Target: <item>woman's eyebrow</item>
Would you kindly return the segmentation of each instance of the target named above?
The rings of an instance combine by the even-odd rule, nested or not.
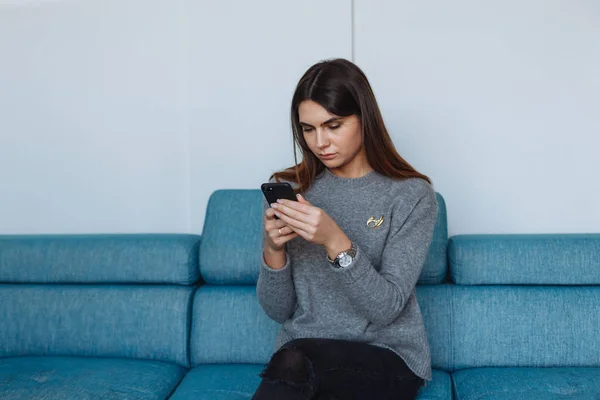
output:
[[[333,117],[323,122],[321,125],[322,126],[326,125],[332,122],[333,122],[344,119],[341,117]],[[315,127],[307,123],[301,121],[299,122],[301,126]]]

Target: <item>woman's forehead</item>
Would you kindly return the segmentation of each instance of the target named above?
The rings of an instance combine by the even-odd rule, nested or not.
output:
[[[300,103],[298,111],[301,122],[304,122],[312,125],[316,124],[320,124],[324,122],[333,118],[343,118],[331,113],[319,104],[311,100],[307,100]]]

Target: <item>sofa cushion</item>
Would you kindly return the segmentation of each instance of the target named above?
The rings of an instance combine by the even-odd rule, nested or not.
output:
[[[579,287],[533,286],[465,286],[449,285],[453,294],[451,298],[453,311],[452,324],[452,357],[455,369],[483,367],[600,367],[600,354],[598,342],[598,335],[600,324],[600,286]]]
[[[30,235],[0,236],[0,282],[11,283],[153,283],[191,284],[199,280],[198,261],[198,250],[201,236],[181,234],[133,234],[131,235]]]
[[[171,400],[195,400],[200,399],[223,400],[246,400],[250,399],[261,381],[259,374],[265,365],[257,364],[217,364],[209,365],[199,365],[190,370],[187,374],[170,399]]]
[[[455,399],[460,400],[550,400],[575,399],[585,399],[590,400],[600,398],[600,368],[479,368],[457,371],[453,375],[455,390]]]
[[[203,239],[200,248],[199,264],[201,277],[206,282],[212,284],[236,284],[255,285],[258,278],[260,254],[262,242],[261,230],[262,218],[262,206],[263,196],[260,190],[218,190],[212,193],[208,202],[202,234]]]
[[[193,288],[181,286],[124,285],[57,285],[53,284],[39,285],[18,284],[14,285],[0,285],[0,357],[35,355],[122,357],[151,359],[177,363],[184,366],[188,366],[187,338],[189,325],[188,320]]]
[[[192,369],[186,376],[171,398],[173,400],[209,399],[214,400],[246,400],[251,398],[261,381],[259,374],[265,366],[258,364],[217,364],[215,365],[200,365]],[[418,398],[420,400],[452,400],[452,394],[451,379],[449,374],[443,371],[433,370],[433,380],[425,387],[421,388]]]
[[[600,258],[600,234],[537,234],[535,235],[461,235],[450,238],[448,245],[448,255],[452,280],[460,285],[504,284],[529,285],[600,285],[600,270],[598,266]]]
[[[258,277],[262,247],[262,219],[263,207],[266,203],[261,190],[218,190],[213,193],[209,199],[202,236],[200,255],[200,273],[205,282],[212,284],[256,284]],[[440,284],[445,278],[447,270],[446,251],[448,235],[446,209],[445,202],[441,195],[437,193],[438,207],[438,215],[427,259],[419,280],[418,284]]]
[[[275,338],[280,326],[266,315],[259,304],[256,295],[256,286],[227,286],[205,285],[198,289],[194,298],[190,351],[192,365],[207,363],[267,363],[274,350]],[[429,340],[434,368],[447,369],[451,368],[451,340],[449,327],[451,320],[451,285],[417,286],[417,295]]]
[[[0,358],[0,398],[5,399],[57,400],[70,399],[165,399],[174,389],[185,373],[185,369],[174,364],[162,362],[152,361],[105,358],[38,357],[17,357],[15,358]]]
[[[425,285],[416,287],[417,300],[421,311],[429,342],[431,355],[432,367],[444,370],[451,370],[453,365],[452,340],[451,334],[452,312],[452,285],[443,284],[445,285]]]
[[[275,338],[280,325],[273,321],[264,313],[257,300],[255,286],[224,286],[204,285],[197,290],[194,297],[193,306],[192,327],[190,341],[190,354],[192,366],[205,363],[267,363],[274,349]]]
[[[450,373],[441,370],[433,369],[432,374],[432,381],[426,383],[428,384],[421,388],[417,397],[417,400],[453,400],[452,391],[452,385]]]

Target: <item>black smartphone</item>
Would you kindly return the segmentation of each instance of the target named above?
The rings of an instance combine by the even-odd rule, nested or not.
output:
[[[296,196],[291,185],[285,182],[280,183],[264,183],[260,186],[265,198],[269,205],[277,201],[277,199],[286,199],[294,201],[297,201]],[[279,219],[276,215],[275,219]]]

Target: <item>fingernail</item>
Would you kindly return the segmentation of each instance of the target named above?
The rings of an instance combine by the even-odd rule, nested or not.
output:
[[[299,194],[297,194],[297,198],[301,198],[303,197]]]
[[[275,212],[275,214],[276,216],[280,217],[280,213],[279,212]]]
[[[282,199],[278,199],[277,202],[277,203],[281,203],[279,204],[283,203]]]
[[[271,207],[273,208],[277,208],[278,205],[275,203],[271,203]]]

